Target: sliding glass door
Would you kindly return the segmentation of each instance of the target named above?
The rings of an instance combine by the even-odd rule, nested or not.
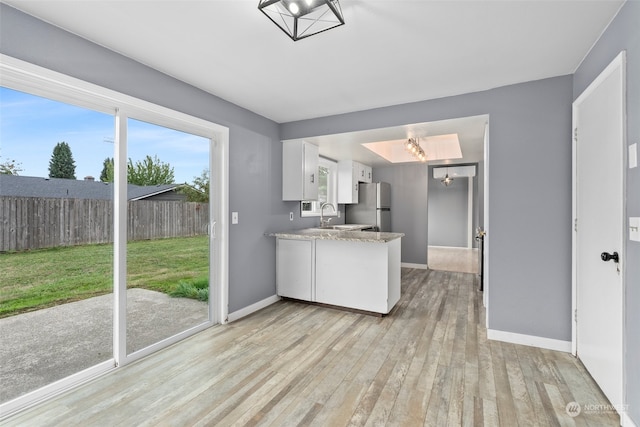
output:
[[[0,411],[4,416],[107,371],[121,366],[226,319],[227,245],[226,205],[228,128],[83,82],[3,55],[0,67],[4,85],[0,89],[0,361]]]
[[[5,88],[0,88],[1,105],[0,188],[0,385],[0,403],[7,402],[95,366],[107,363],[113,366],[113,217],[112,184],[99,181],[104,158],[113,157],[114,116]]]
[[[126,342],[127,354],[131,354],[209,321],[210,269],[209,228],[209,177],[210,139],[154,124],[128,119],[127,126],[127,158],[128,194],[127,243]]]

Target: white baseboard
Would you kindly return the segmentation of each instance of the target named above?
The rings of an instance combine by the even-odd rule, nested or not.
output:
[[[511,343],[536,347],[552,350],[571,353],[571,341],[566,341],[522,334],[489,329],[487,331],[487,338],[491,340],[501,341]]]
[[[401,263],[401,267],[409,268],[422,269],[428,269],[428,265],[426,264],[405,263]]]
[[[620,414],[621,420],[621,426],[626,427],[637,427],[626,411],[624,411]]]
[[[278,301],[280,300],[280,296],[274,295],[267,298],[229,314],[228,315],[228,322],[232,322],[239,319],[247,316]]]

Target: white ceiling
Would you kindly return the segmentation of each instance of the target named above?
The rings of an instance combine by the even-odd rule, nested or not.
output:
[[[297,42],[292,41],[257,9],[258,0],[166,0],[162,1],[102,0],[2,0],[10,5],[280,123],[484,90],[505,85],[572,73],[622,4],[623,0],[536,0],[465,1],[401,0],[341,0],[346,25]]]
[[[573,73],[621,6],[624,0],[446,0],[341,0],[346,25],[296,42],[292,41],[257,9],[258,0],[82,0],[1,0],[12,6],[268,118],[281,123],[485,90],[510,84]],[[391,139],[404,138],[410,133],[409,127],[399,127]],[[381,130],[379,134],[368,134],[369,142],[381,141],[388,132]],[[321,140],[321,152],[331,153],[339,149]],[[344,140],[361,138],[365,133],[342,135]],[[460,140],[466,162],[465,141],[461,136]],[[455,127],[455,123],[447,123],[447,134]],[[472,138],[477,141],[483,133],[476,133]],[[367,162],[374,165],[380,158]]]

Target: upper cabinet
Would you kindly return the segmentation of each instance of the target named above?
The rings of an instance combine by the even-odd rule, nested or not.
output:
[[[338,161],[338,203],[343,204],[349,204],[358,203],[358,183],[361,182],[372,183],[372,168],[355,161],[349,160]]]
[[[359,181],[362,182],[368,183],[372,183],[372,167],[370,166],[365,165],[361,164],[358,164],[359,170]]]
[[[283,144],[283,201],[317,200],[318,196],[318,181],[319,151],[318,146],[312,144],[304,141],[285,141]]]

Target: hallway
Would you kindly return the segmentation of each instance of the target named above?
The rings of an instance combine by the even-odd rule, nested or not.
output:
[[[454,272],[471,273],[478,274],[479,269],[478,260],[478,249],[472,249],[453,247],[428,246],[428,265],[430,269],[435,270]]]

